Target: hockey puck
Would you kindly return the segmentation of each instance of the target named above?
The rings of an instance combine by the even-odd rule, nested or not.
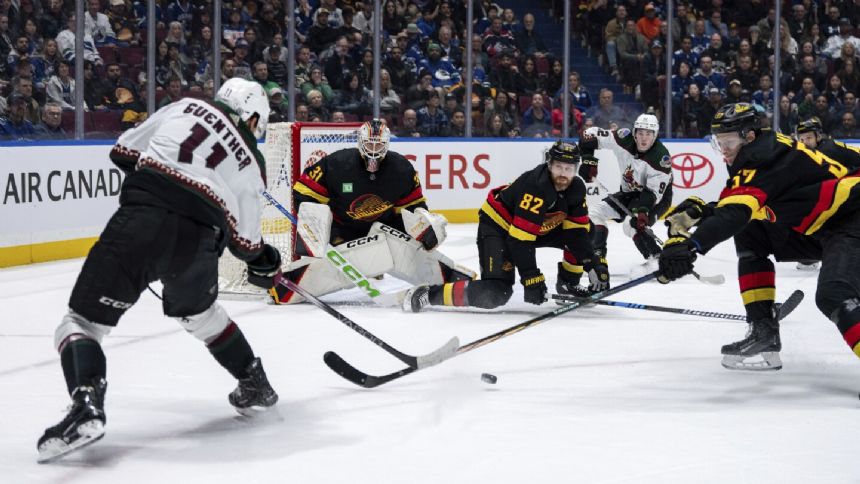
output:
[[[485,383],[494,384],[497,382],[497,377],[494,375],[487,373],[482,373],[481,378]]]

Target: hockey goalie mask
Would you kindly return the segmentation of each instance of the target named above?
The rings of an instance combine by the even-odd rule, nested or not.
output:
[[[234,77],[226,81],[220,88],[215,96],[215,100],[225,104],[236,113],[241,121],[248,123],[252,117],[257,116],[257,123],[253,135],[258,139],[262,138],[266,131],[270,110],[268,98],[262,86],[258,83]]]
[[[636,120],[634,124],[634,137],[638,151],[641,153],[648,151],[653,145],[658,135],[659,129],[659,122],[655,116],[650,114],[641,114]]]
[[[390,141],[390,132],[384,121],[379,119],[375,119],[365,122],[359,129],[358,138],[358,148],[365,162],[367,171],[374,173],[378,170],[381,162],[387,153]]]

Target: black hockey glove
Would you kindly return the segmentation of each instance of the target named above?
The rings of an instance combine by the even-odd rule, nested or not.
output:
[[[689,238],[683,237],[674,237],[666,241],[660,254],[659,259],[659,268],[658,281],[664,284],[692,273],[694,268],[693,263],[697,258],[695,245]]]
[[[596,179],[598,172],[598,159],[591,155],[583,155],[581,159],[582,159],[578,172],[580,177],[587,183],[592,183]]]
[[[588,274],[589,282],[588,289],[593,293],[597,293],[610,289],[608,265],[605,258],[597,256],[595,256],[591,259],[585,260],[583,262],[583,269]]]
[[[633,228],[639,232],[645,231],[650,225],[649,215],[648,210],[634,209],[632,213],[633,214],[630,219],[630,224]]]
[[[578,146],[581,152],[586,153],[592,153],[598,149],[599,144],[596,136],[587,134],[583,134],[580,139]]]
[[[271,289],[274,285],[275,278],[281,271],[281,257],[279,251],[274,247],[268,244],[264,244],[263,250],[257,258],[247,262],[248,272],[248,282],[264,289]]]
[[[548,290],[545,281],[545,276],[536,269],[533,273],[527,274],[522,274],[521,282],[524,287],[524,301],[531,304],[540,305],[548,300]]]

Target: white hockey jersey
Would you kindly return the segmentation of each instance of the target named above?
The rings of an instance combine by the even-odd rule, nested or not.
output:
[[[620,129],[615,132],[595,127],[586,129],[585,134],[595,136],[598,141],[598,148],[611,150],[618,162],[621,179],[621,191],[626,192],[641,191],[646,188],[652,192],[656,198],[655,205],[660,202],[672,183],[671,157],[663,144],[657,139],[647,152],[639,156],[633,135],[629,129]]]
[[[198,195],[223,211],[230,234],[230,244],[233,249],[246,254],[258,253],[262,246],[260,221],[262,208],[260,194],[265,188],[265,171],[264,158],[257,149],[255,137],[246,129],[239,129],[221,108],[202,100],[194,99],[182,99],[160,109],[142,124],[123,133],[117,141],[114,151],[122,153],[125,158],[136,160],[136,170],[152,170],[165,176]]]

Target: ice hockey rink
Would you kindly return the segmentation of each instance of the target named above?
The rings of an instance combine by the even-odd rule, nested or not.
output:
[[[44,428],[59,422],[69,401],[52,341],[83,259],[0,269],[3,322],[0,337],[0,416],[0,474],[4,483],[271,482],[324,483],[859,483],[860,365],[834,327],[814,306],[815,272],[797,272],[792,264],[778,264],[778,299],[802,288],[807,298],[782,324],[783,370],[757,373],[728,371],[720,366],[720,346],[744,336],[745,323],[603,306],[578,309],[481,348],[374,389],[360,389],[328,370],[321,358],[333,349],[358,368],[377,375],[401,369],[403,364],[313,305],[276,306],[254,301],[222,302],[245,332],[280,396],[276,412],[259,419],[240,418],[226,401],[235,382],[210,356],[203,345],[160,314],[160,302],[147,291],[103,344],[108,358],[107,433],[100,442],[51,465],[37,465],[35,445]],[[416,314],[354,303],[364,299],[355,289],[326,297],[349,317],[404,352],[422,355],[457,335],[463,345],[557,307],[550,301],[539,308],[523,303],[520,286],[504,310],[487,314],[435,311]],[[614,300],[742,314],[733,245],[727,242],[697,262],[700,274],[725,274],[726,284],[713,287],[688,278],[666,286],[651,282],[613,296]],[[641,268],[634,246],[615,225],[610,238],[609,265],[616,285]],[[475,225],[452,225],[442,251],[463,264],[476,269]],[[550,284],[554,282],[559,251],[541,248],[537,256]],[[388,277],[379,284],[388,290],[406,286]],[[499,377],[495,386],[480,381],[484,371]]]

